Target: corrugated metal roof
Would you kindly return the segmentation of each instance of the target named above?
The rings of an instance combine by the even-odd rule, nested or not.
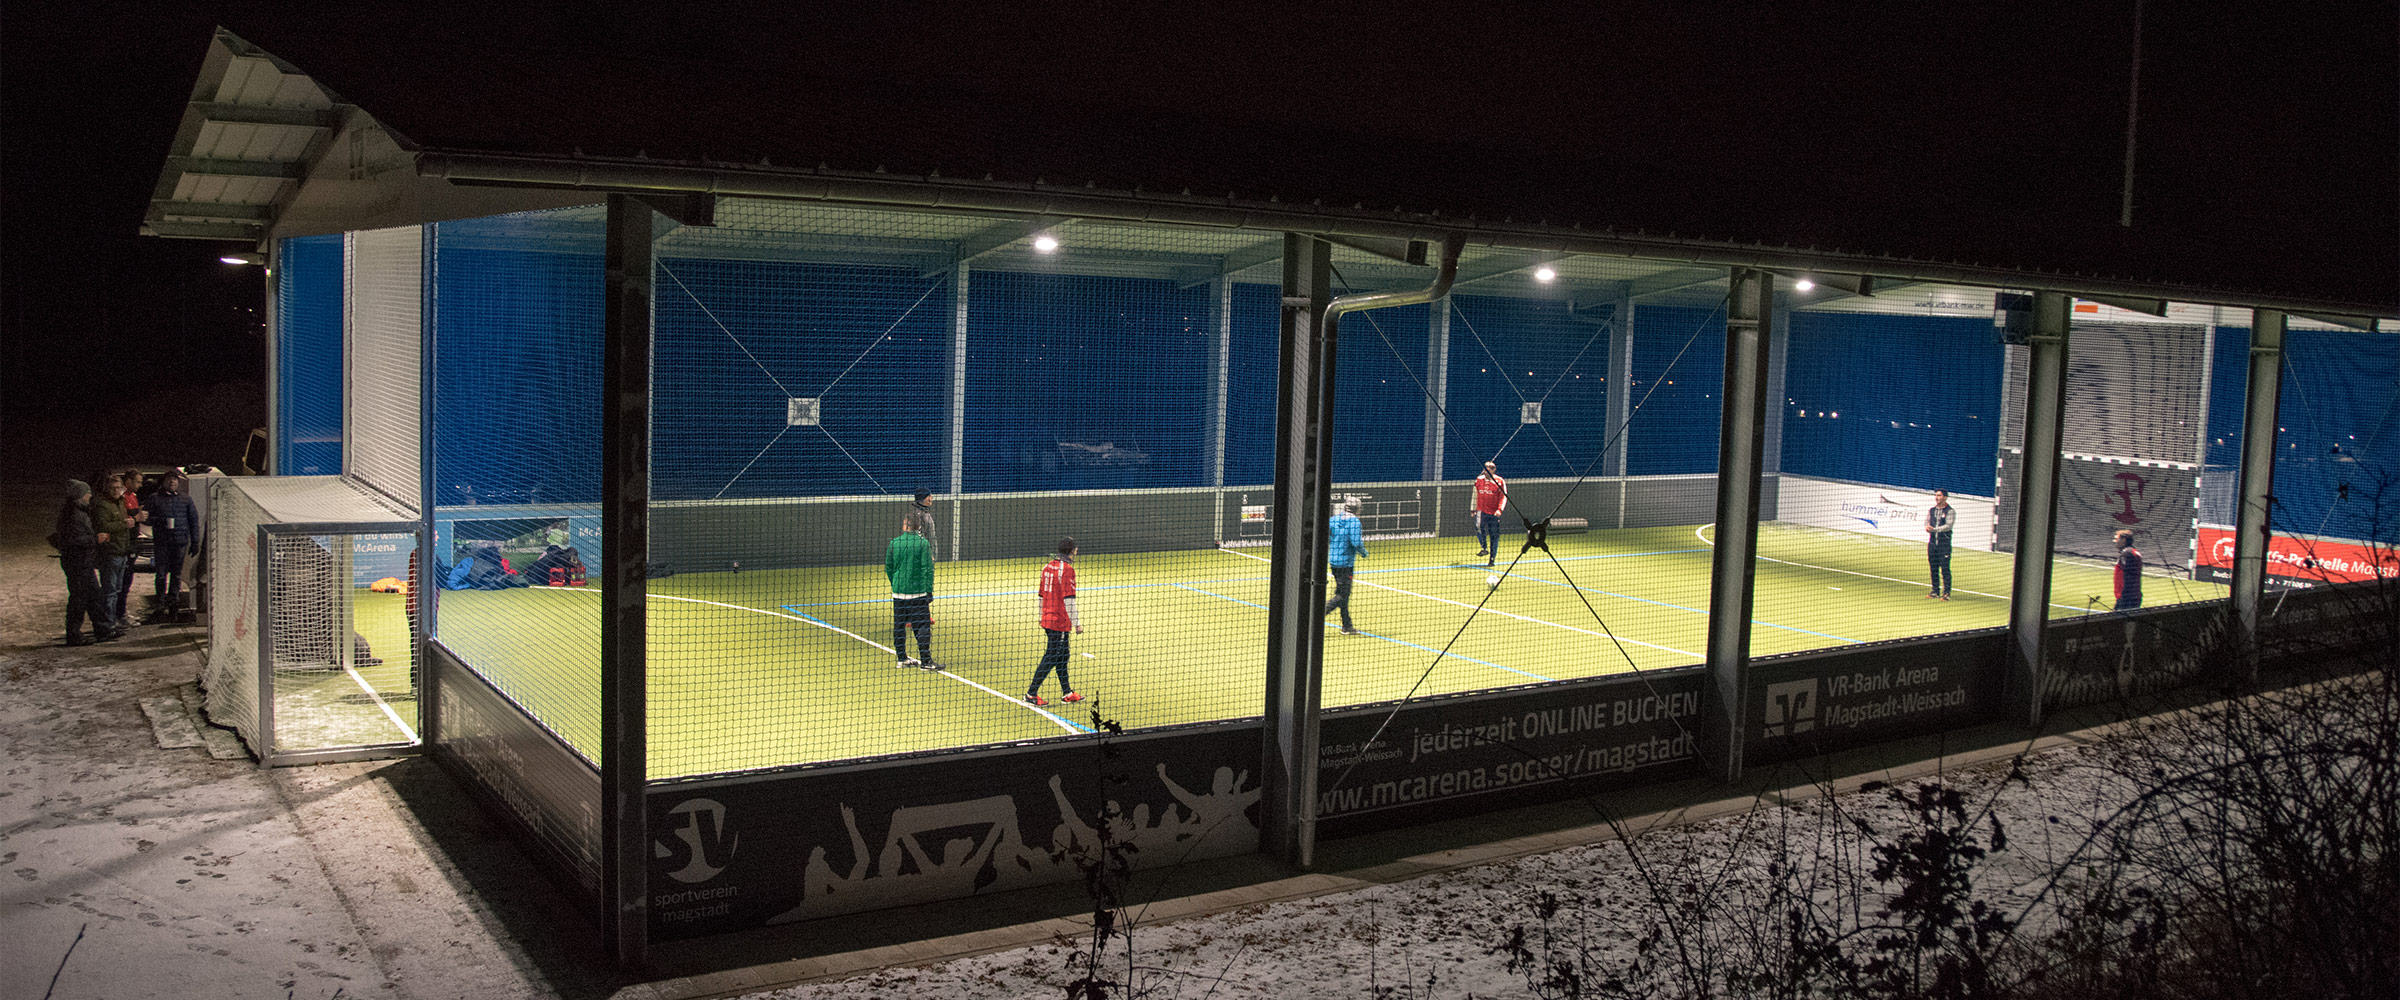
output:
[[[296,188],[307,167],[342,120],[343,108],[312,79],[222,30],[215,36],[156,187],[141,231],[146,235],[258,243],[271,228],[277,210]]]

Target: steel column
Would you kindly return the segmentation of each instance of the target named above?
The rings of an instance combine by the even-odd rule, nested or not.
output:
[[[1331,433],[1320,421],[1329,408],[1332,385],[1330,347],[1322,343],[1320,323],[1330,299],[1330,245],[1307,235],[1285,235],[1280,328],[1277,442],[1273,508],[1271,580],[1262,785],[1262,850],[1286,862],[1305,867],[1312,859],[1321,689],[1322,573],[1326,526],[1319,516],[1330,496],[1322,443]]]
[[[1209,383],[1210,415],[1203,452],[1207,467],[1207,480],[1214,491],[1212,537],[1219,545],[1224,541],[1225,469],[1229,374],[1234,282],[1232,274],[1221,274],[1214,280],[1213,297],[1215,313],[1211,331],[1210,351],[1213,358]]]
[[[1620,296],[1615,300],[1612,316],[1606,385],[1606,450],[1603,462],[1604,474],[1614,477],[1627,476],[1627,442],[1633,394],[1632,361],[1636,305],[1629,296]]]
[[[1710,681],[1704,714],[1709,740],[1703,752],[1709,772],[1722,780],[1733,781],[1741,771],[1747,732],[1746,703],[1767,373],[1765,328],[1773,311],[1774,277],[1771,272],[1733,267],[1729,279],[1719,453],[1707,658]]]
[[[654,210],[627,195],[610,194],[606,211],[602,456],[602,562],[606,574],[601,623],[602,750],[601,879],[604,933],[620,967],[638,968],[648,961],[647,881],[649,853],[647,830],[646,561],[650,483],[650,398]]]
[[[2010,622],[2011,640],[2009,672],[2004,681],[2004,710],[2026,726],[2039,726],[2043,719],[2044,638],[2049,608],[2071,312],[2071,298],[2062,292],[2034,292],[2033,325],[2029,340],[2018,528],[2015,543]]]
[[[1423,452],[1420,479],[1429,483],[1443,479],[1447,393],[1447,371],[1451,325],[1450,299],[1446,296],[1429,304],[1430,312],[1427,363],[1424,376],[1427,401],[1424,409]],[[1436,489],[1436,500],[1438,506],[1440,490]]]
[[[952,332],[950,404],[947,437],[949,464],[948,493],[952,496],[948,534],[949,552],[945,558],[954,561],[961,558],[963,527],[960,522],[963,512],[963,502],[958,498],[965,492],[964,471],[965,418],[968,383],[968,335],[970,311],[971,261],[961,259],[955,263]]]
[[[2235,549],[2231,592],[2242,676],[2253,677],[2257,668],[2256,645],[2271,520],[2273,466],[2277,436],[2281,371],[2287,316],[2277,310],[2255,309],[2251,329],[2241,462],[2238,474]]]

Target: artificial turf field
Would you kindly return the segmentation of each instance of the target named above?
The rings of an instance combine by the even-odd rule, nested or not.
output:
[[[934,651],[946,672],[895,668],[888,589],[880,562],[846,567],[679,575],[650,581],[650,776],[664,778],[1088,732],[1093,710],[1130,728],[1245,717],[1261,712],[1269,578],[1264,548],[1129,554],[1085,553],[1076,560],[1084,634],[1074,637],[1070,671],[1085,704],[1060,704],[1057,680],[1045,683],[1046,709],[1019,701],[1045,648],[1034,590],[1045,557],[937,564]],[[1706,645],[1710,531],[1689,525],[1553,536],[1552,555],[1528,552],[1482,606],[1487,572],[1466,537],[1371,541],[1352,595],[1359,636],[1326,635],[1324,706],[1330,707],[1523,684],[1698,664]],[[2012,561],[2004,554],[1957,550],[1953,601],[1927,601],[1922,545],[1859,534],[1770,523],[1761,527],[1752,652],[1765,655],[2006,624]],[[439,638],[589,757],[598,753],[598,591],[545,587],[441,594]],[[2052,615],[2087,614],[2087,597],[2110,593],[2110,566],[2065,558],[2056,562]],[[2225,598],[2225,587],[2158,575],[2146,581],[2150,606]],[[399,601],[361,601],[360,612],[399,620]]]

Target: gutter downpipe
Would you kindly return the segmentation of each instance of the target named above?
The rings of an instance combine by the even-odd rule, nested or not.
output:
[[[1268,812],[1271,829],[1262,831],[1262,847],[1304,871],[1313,865],[1320,757],[1324,591],[1322,581],[1328,555],[1327,523],[1331,507],[1332,435],[1339,318],[1345,313],[1433,302],[1447,295],[1454,282],[1465,239],[1456,233],[1444,236],[1438,275],[1430,286],[1415,290],[1344,295],[1327,300],[1308,335],[1310,401],[1293,400],[1283,415],[1286,465],[1278,471],[1278,524],[1289,525],[1291,546],[1278,545],[1273,558],[1270,606],[1286,620],[1270,622],[1273,635],[1283,638],[1270,658],[1266,725],[1270,756],[1263,769],[1281,787],[1273,789]],[[1306,309],[1313,301],[1286,301],[1286,309]],[[1305,426],[1291,426],[1307,414]],[[1287,512],[1307,512],[1294,519]],[[1303,561],[1291,561],[1304,550]]]

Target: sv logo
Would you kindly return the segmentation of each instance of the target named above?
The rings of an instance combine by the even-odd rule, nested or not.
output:
[[[721,848],[722,856],[715,861],[730,861],[738,848],[738,833],[728,840],[725,829],[725,806],[711,799],[689,799],[670,810],[670,816],[682,816],[686,823],[674,832],[674,837],[683,843],[687,859],[683,866],[667,874],[683,883],[699,883],[713,878],[724,870],[724,865],[711,863],[713,855]],[[654,857],[663,859],[673,857],[676,851],[665,841],[653,841]]]

